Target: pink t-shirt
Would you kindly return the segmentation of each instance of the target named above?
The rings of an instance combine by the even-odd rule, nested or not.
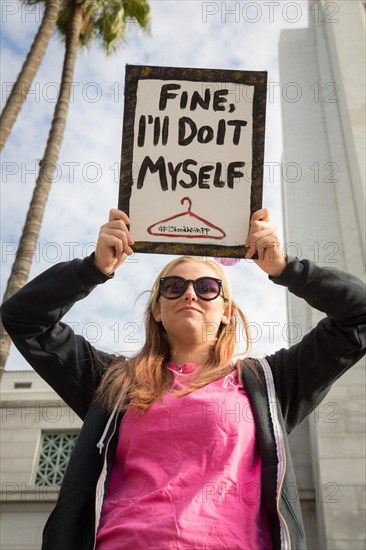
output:
[[[273,550],[267,516],[261,497],[261,460],[256,441],[254,421],[247,394],[239,385],[236,371],[183,397],[164,395],[162,404],[156,402],[142,415],[131,407],[125,414],[120,425],[119,440],[109,486],[103,504],[97,539],[97,550],[224,550]],[[184,388],[184,379],[197,365],[186,363],[181,374],[174,363],[168,366],[174,373],[176,388]]]

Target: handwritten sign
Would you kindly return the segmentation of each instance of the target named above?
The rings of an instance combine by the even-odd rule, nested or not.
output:
[[[134,251],[139,252],[201,255],[239,258],[245,255],[244,241],[247,235],[251,214],[262,205],[262,193],[267,72],[258,72],[176,68],[126,65],[124,118],[119,207],[130,215],[131,223],[130,229],[135,239]]]

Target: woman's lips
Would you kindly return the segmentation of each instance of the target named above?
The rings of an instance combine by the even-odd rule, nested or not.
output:
[[[195,311],[201,313],[202,313],[201,310],[198,309],[192,306],[186,306],[184,307],[179,309],[178,312],[185,311]]]

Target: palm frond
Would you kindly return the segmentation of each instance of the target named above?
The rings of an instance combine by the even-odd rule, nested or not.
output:
[[[128,29],[129,25],[135,24],[144,31],[149,32],[150,16],[150,8],[148,0],[73,0],[82,5],[83,17],[83,21],[80,36],[80,46],[86,46],[94,40],[100,44],[106,52],[108,56],[117,49],[118,44],[127,40]],[[63,8],[60,13],[59,18],[57,23],[57,27],[61,35],[65,36],[73,2],[69,0],[65,0]],[[28,0],[31,2],[37,0]]]

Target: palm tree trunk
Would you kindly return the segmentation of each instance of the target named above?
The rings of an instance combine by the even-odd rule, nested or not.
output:
[[[0,116],[0,151],[2,150],[14,124],[31,85],[46,51],[51,36],[55,27],[60,7],[60,0],[46,0],[45,10],[43,16],[41,24],[35,37],[30,50]]]
[[[72,14],[70,18],[66,38],[65,55],[60,90],[44,155],[28,212],[16,256],[8,282],[4,300],[8,298],[24,285],[27,281],[47,201],[63,138],[72,88],[74,72],[78,49],[80,32],[82,21],[82,9],[80,4],[74,0]],[[1,322],[0,327],[1,340],[0,363],[0,377],[2,375],[9,352],[11,341]]]

